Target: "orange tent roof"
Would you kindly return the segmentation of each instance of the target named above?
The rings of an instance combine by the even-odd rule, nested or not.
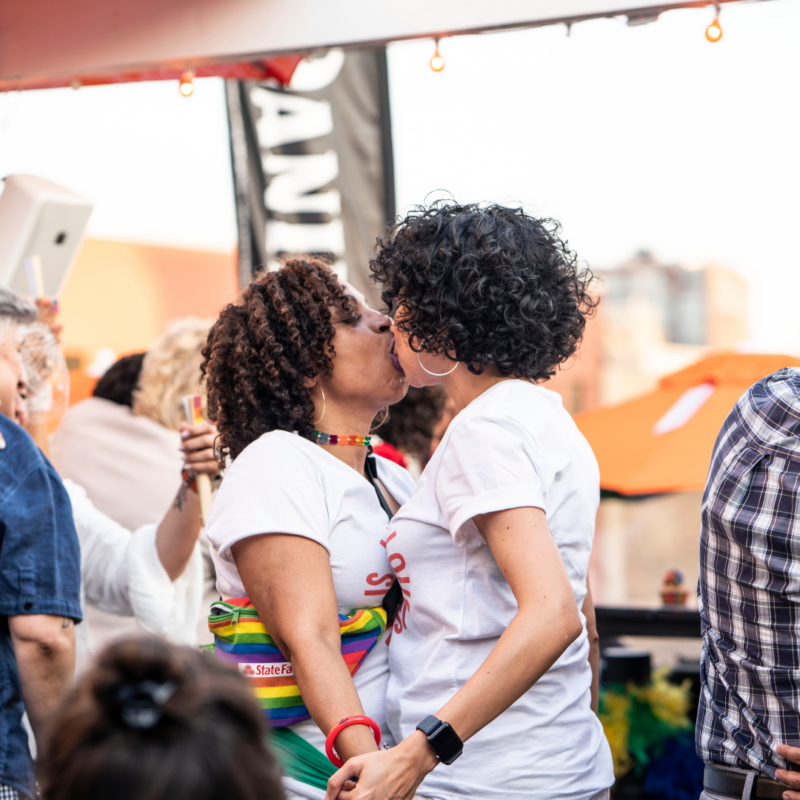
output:
[[[575,416],[576,423],[591,445],[599,463],[602,489],[628,496],[685,491],[703,491],[714,444],[722,424],[741,395],[757,381],[783,367],[800,365],[800,359],[785,356],[725,353],[710,357],[662,379],[656,391],[622,404],[581,413]]]

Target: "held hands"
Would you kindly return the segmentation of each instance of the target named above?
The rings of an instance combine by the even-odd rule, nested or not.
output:
[[[784,791],[783,796],[784,800],[800,800],[800,773],[781,769],[776,769],[776,779],[794,791]],[[776,749],[777,754],[786,760],[794,764],[800,765],[800,748],[786,745],[778,745]]]
[[[182,423],[180,430],[182,439],[180,450],[183,454],[184,462],[184,467],[196,475],[205,474],[213,479],[219,476],[220,472],[214,445],[218,432],[214,425],[205,421],[195,424]]]
[[[422,732],[416,731],[394,748],[354,757],[348,760],[341,769],[329,779],[325,800],[411,800],[424,777],[439,763]]]

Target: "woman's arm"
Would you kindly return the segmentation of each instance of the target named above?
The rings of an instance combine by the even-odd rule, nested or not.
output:
[[[480,668],[439,712],[430,709],[439,719],[448,722],[459,736],[465,742],[502,713],[544,675],[583,630],[574,593],[558,549],[542,511],[535,508],[518,508],[477,516],[474,520],[517,600],[519,610]],[[417,731],[392,750],[351,760],[329,780],[328,798],[337,798],[346,780],[358,779],[357,798],[393,799],[411,798],[422,780],[438,763],[423,734]],[[348,800],[352,794],[345,790],[340,796]],[[465,749],[464,759],[469,757],[469,750]]]
[[[363,708],[349,671],[342,657],[337,604],[328,552],[320,544],[300,536],[280,534],[269,534],[246,538],[235,543],[231,549],[242,583],[276,645],[291,663],[304,702],[312,718],[326,735],[344,717],[363,714]],[[335,747],[342,760],[377,750],[372,731],[362,724],[345,728],[337,737]]]
[[[91,502],[83,489],[67,480],[65,484],[71,500],[75,525],[81,545],[81,562],[86,599],[93,605],[107,612],[126,616],[135,615],[129,589],[132,546],[139,545],[150,554],[154,547],[158,562],[150,557],[147,571],[154,596],[161,594],[166,578],[173,582],[182,575],[192,555],[200,530],[199,501],[195,492],[182,485],[173,504],[154,532],[152,523],[132,533],[97,509]],[[189,436],[184,441],[185,452],[191,454],[192,461],[186,460],[192,468],[213,475],[219,471],[213,457],[214,429],[205,422],[188,427]],[[146,537],[146,542],[135,543],[136,537]]]
[[[172,581],[176,580],[183,572],[192,554],[201,529],[200,505],[197,493],[184,482],[178,490],[174,502],[159,525],[156,537],[156,545],[160,561]],[[184,466],[197,474],[207,474],[214,479],[220,473],[214,452],[214,442],[217,430],[206,421],[193,425],[185,424],[180,428],[183,441]]]
[[[589,580],[587,576],[587,591],[582,610],[585,619],[590,650],[589,655],[589,661],[592,672],[591,697],[591,708],[596,715],[599,710],[599,679],[600,657],[599,635],[597,630],[595,610]]]
[[[73,619],[47,615],[8,616],[8,621],[22,696],[40,753],[43,746],[43,733],[73,682],[75,667],[75,628]]]

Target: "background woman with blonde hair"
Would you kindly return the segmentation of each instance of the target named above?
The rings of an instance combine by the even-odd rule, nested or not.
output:
[[[167,429],[178,431],[185,420],[183,401],[184,395],[201,394],[200,377],[200,368],[202,353],[213,320],[206,320],[193,317],[188,317],[169,325],[166,331],[152,343],[145,354],[137,388],[133,395],[133,415],[149,418]]]
[[[119,371],[113,392],[104,391],[104,378],[98,382],[98,394],[71,407],[51,440],[51,459],[59,474],[81,486],[94,507],[131,532],[159,520],[172,504],[179,486],[183,460],[181,426],[186,421],[181,398],[188,394],[201,394],[200,377],[201,350],[205,344],[211,321],[189,317],[174,322],[150,346],[142,359],[141,372],[128,368]],[[172,616],[179,630],[169,631],[181,642],[207,642],[209,638],[202,611],[214,598],[206,594],[206,587],[213,587],[215,578],[203,535],[183,575],[171,585],[181,599],[182,614]],[[119,636],[141,630],[135,622],[89,607],[86,616],[93,650]]]

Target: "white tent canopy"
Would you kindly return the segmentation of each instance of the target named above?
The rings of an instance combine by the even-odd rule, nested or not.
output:
[[[334,46],[350,47],[394,41],[573,22],[605,16],[627,16],[632,23],[650,21],[666,10],[714,5],[710,1],[648,3],[644,0],[472,0],[406,0],[400,3],[383,0],[162,0],[88,0],[66,3],[61,0],[42,0],[34,3],[7,2],[0,5],[0,88],[11,90],[38,86],[44,78],[75,78],[136,70],[192,69],[209,65],[260,59],[288,53],[303,53]],[[723,3],[747,0],[718,0]]]

